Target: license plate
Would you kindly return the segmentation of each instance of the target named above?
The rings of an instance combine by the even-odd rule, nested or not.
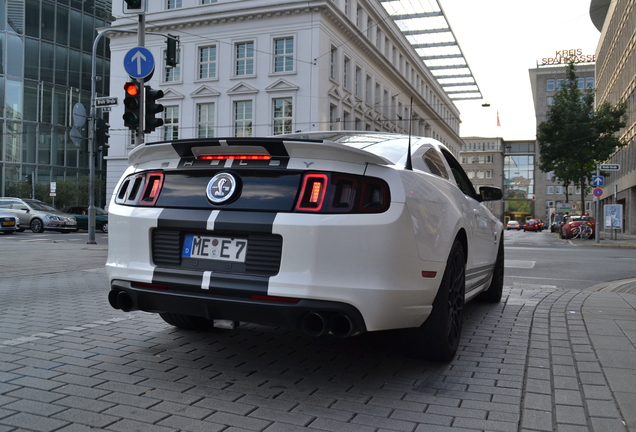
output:
[[[219,237],[213,237],[193,235],[185,235],[182,257],[190,258],[216,260],[236,262],[245,262],[247,247],[247,240],[243,239]]]
[[[14,226],[15,224],[15,222],[13,221],[4,221],[2,224],[2,226]]]

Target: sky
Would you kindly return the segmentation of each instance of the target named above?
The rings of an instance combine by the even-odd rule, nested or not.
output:
[[[529,70],[536,68],[543,58],[555,56],[557,50],[582,49],[584,55],[594,54],[601,34],[592,23],[589,13],[590,0],[536,0],[532,1],[510,0],[439,0],[443,10],[476,80],[484,100],[460,101],[455,102],[461,114],[460,136],[502,137],[507,140],[535,140],[536,122],[529,75]],[[497,112],[501,126],[497,127]],[[491,107],[481,107],[486,102]]]

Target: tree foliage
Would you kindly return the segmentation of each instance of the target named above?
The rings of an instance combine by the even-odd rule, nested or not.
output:
[[[620,103],[614,106],[606,102],[594,108],[594,89],[580,90],[578,86],[574,61],[569,61],[566,70],[566,77],[561,88],[555,92],[553,104],[549,107],[546,120],[537,127],[537,140],[540,152],[539,168],[544,172],[553,172],[555,179],[563,183],[565,187],[572,185],[580,186],[582,208],[585,208],[585,196],[598,164],[607,161],[614,152],[627,144],[614,134],[626,125],[626,103]]]
[[[89,199],[89,186],[90,180],[88,176],[83,176],[78,179],[56,180],[56,195],[54,201],[50,194],[50,183],[35,183],[33,188],[35,193],[34,198],[49,204],[54,204],[56,208],[61,209],[73,205],[88,205]],[[25,180],[13,183],[7,187],[7,196],[23,198],[31,198],[32,194],[32,186],[30,182]],[[95,180],[95,205],[99,207],[104,207],[105,203],[105,182],[97,177]]]

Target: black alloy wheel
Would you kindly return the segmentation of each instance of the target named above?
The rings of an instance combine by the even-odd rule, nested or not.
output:
[[[453,359],[458,349],[463,322],[463,311],[465,299],[465,274],[466,262],[464,248],[459,241],[455,240],[449,256],[444,274],[437,294],[433,304],[433,309],[431,314],[420,328],[413,330],[412,341],[412,349],[416,355],[432,361],[447,362]]]

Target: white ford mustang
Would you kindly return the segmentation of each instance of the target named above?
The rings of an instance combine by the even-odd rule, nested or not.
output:
[[[125,311],[140,310],[158,313],[169,324],[184,328],[231,327],[240,321],[298,329],[315,336],[330,333],[340,338],[368,331],[405,329],[415,351],[429,359],[447,361],[454,357],[460,339],[463,303],[479,295],[489,301],[500,301],[503,284],[503,225],[480,202],[502,199],[501,189],[482,186],[477,193],[460,165],[448,149],[433,139],[374,132],[324,132],[261,138],[212,138],[142,144],[130,153],[129,166],[116,187],[110,206],[109,252],[106,266],[111,289],[108,300],[113,307]]]

